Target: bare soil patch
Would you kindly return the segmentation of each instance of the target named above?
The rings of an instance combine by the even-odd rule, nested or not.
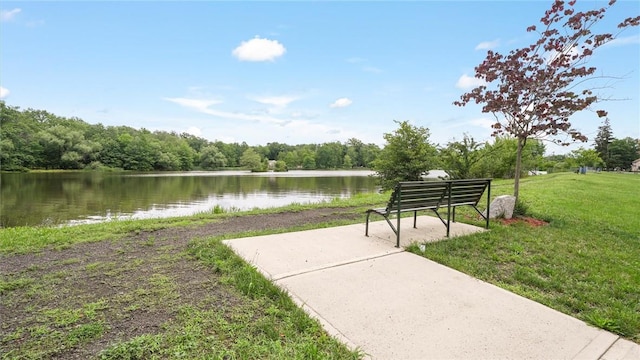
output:
[[[46,358],[82,359],[94,357],[110,345],[144,334],[155,334],[163,331],[163,327],[174,319],[178,308],[186,305],[201,308],[217,307],[220,311],[230,313],[242,300],[229,286],[220,283],[220,275],[190,257],[186,252],[188,244],[192,239],[251,231],[286,228],[329,221],[359,218],[363,215],[350,208],[326,208],[274,214],[239,216],[201,225],[166,229],[132,234],[124,239],[78,244],[62,250],[45,250],[36,254],[0,255],[0,274],[4,283],[14,285],[0,290],[0,353],[6,354],[19,348],[25,343],[37,341],[40,331],[66,333],[74,329],[86,329],[91,324],[98,324],[102,329],[98,335],[83,339],[75,346],[56,348],[42,354]]]

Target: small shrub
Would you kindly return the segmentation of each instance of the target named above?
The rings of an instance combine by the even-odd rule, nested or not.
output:
[[[213,209],[212,210],[213,214],[221,214],[225,213],[224,207],[223,209],[220,205],[215,205]]]
[[[287,172],[288,170],[286,162],[281,160],[279,160],[275,162],[274,169],[275,172]]]
[[[529,208],[527,204],[520,199],[518,199],[515,204],[513,215],[517,217],[518,216],[525,216],[528,214]]]

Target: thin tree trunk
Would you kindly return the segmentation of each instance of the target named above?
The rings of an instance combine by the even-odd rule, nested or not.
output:
[[[521,175],[522,165],[522,154],[526,141],[526,137],[525,139],[517,138],[517,149],[515,169],[514,180],[514,197],[516,198],[516,202],[518,201],[519,193],[519,183]]]

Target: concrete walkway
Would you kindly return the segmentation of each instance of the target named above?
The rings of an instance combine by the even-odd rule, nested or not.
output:
[[[370,223],[370,237],[364,237],[364,224],[229,240],[224,242],[275,283],[287,290],[297,303],[322,323],[326,330],[352,348],[358,348],[372,359],[614,359],[640,360],[640,345],[620,338],[616,335],[590,326],[581,321],[422,257],[395,248],[395,236],[384,220]],[[412,219],[403,219],[401,244],[405,246],[412,242],[438,241],[445,238],[445,227],[435,218],[421,215],[418,219],[418,229],[412,229]],[[454,223],[452,227],[452,236],[484,230],[467,224]]]

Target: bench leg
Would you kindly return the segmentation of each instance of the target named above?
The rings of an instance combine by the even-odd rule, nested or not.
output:
[[[485,221],[486,219],[486,226],[485,224],[486,229],[489,229],[489,221],[490,207],[490,203],[491,185],[491,181],[489,180],[487,187],[487,199],[486,216]]]
[[[365,236],[369,237],[368,233],[368,229],[369,219],[371,213],[369,212],[367,212],[366,221],[365,232]]]
[[[400,242],[400,227],[401,219],[400,212],[398,212],[397,215],[397,226],[396,233],[397,239],[396,244],[396,248],[399,248]]]
[[[437,216],[443,224],[447,229],[447,235],[448,233],[449,226],[448,219],[449,219],[448,217],[446,222],[442,217],[437,210],[438,209],[431,209]]]
[[[446,230],[446,237],[449,238],[450,236],[450,231],[451,217],[452,211],[450,205],[447,211],[447,215]],[[453,211],[455,211],[455,207],[453,207]]]
[[[416,224],[417,220],[417,211],[414,211],[414,217],[413,228],[417,228]]]

